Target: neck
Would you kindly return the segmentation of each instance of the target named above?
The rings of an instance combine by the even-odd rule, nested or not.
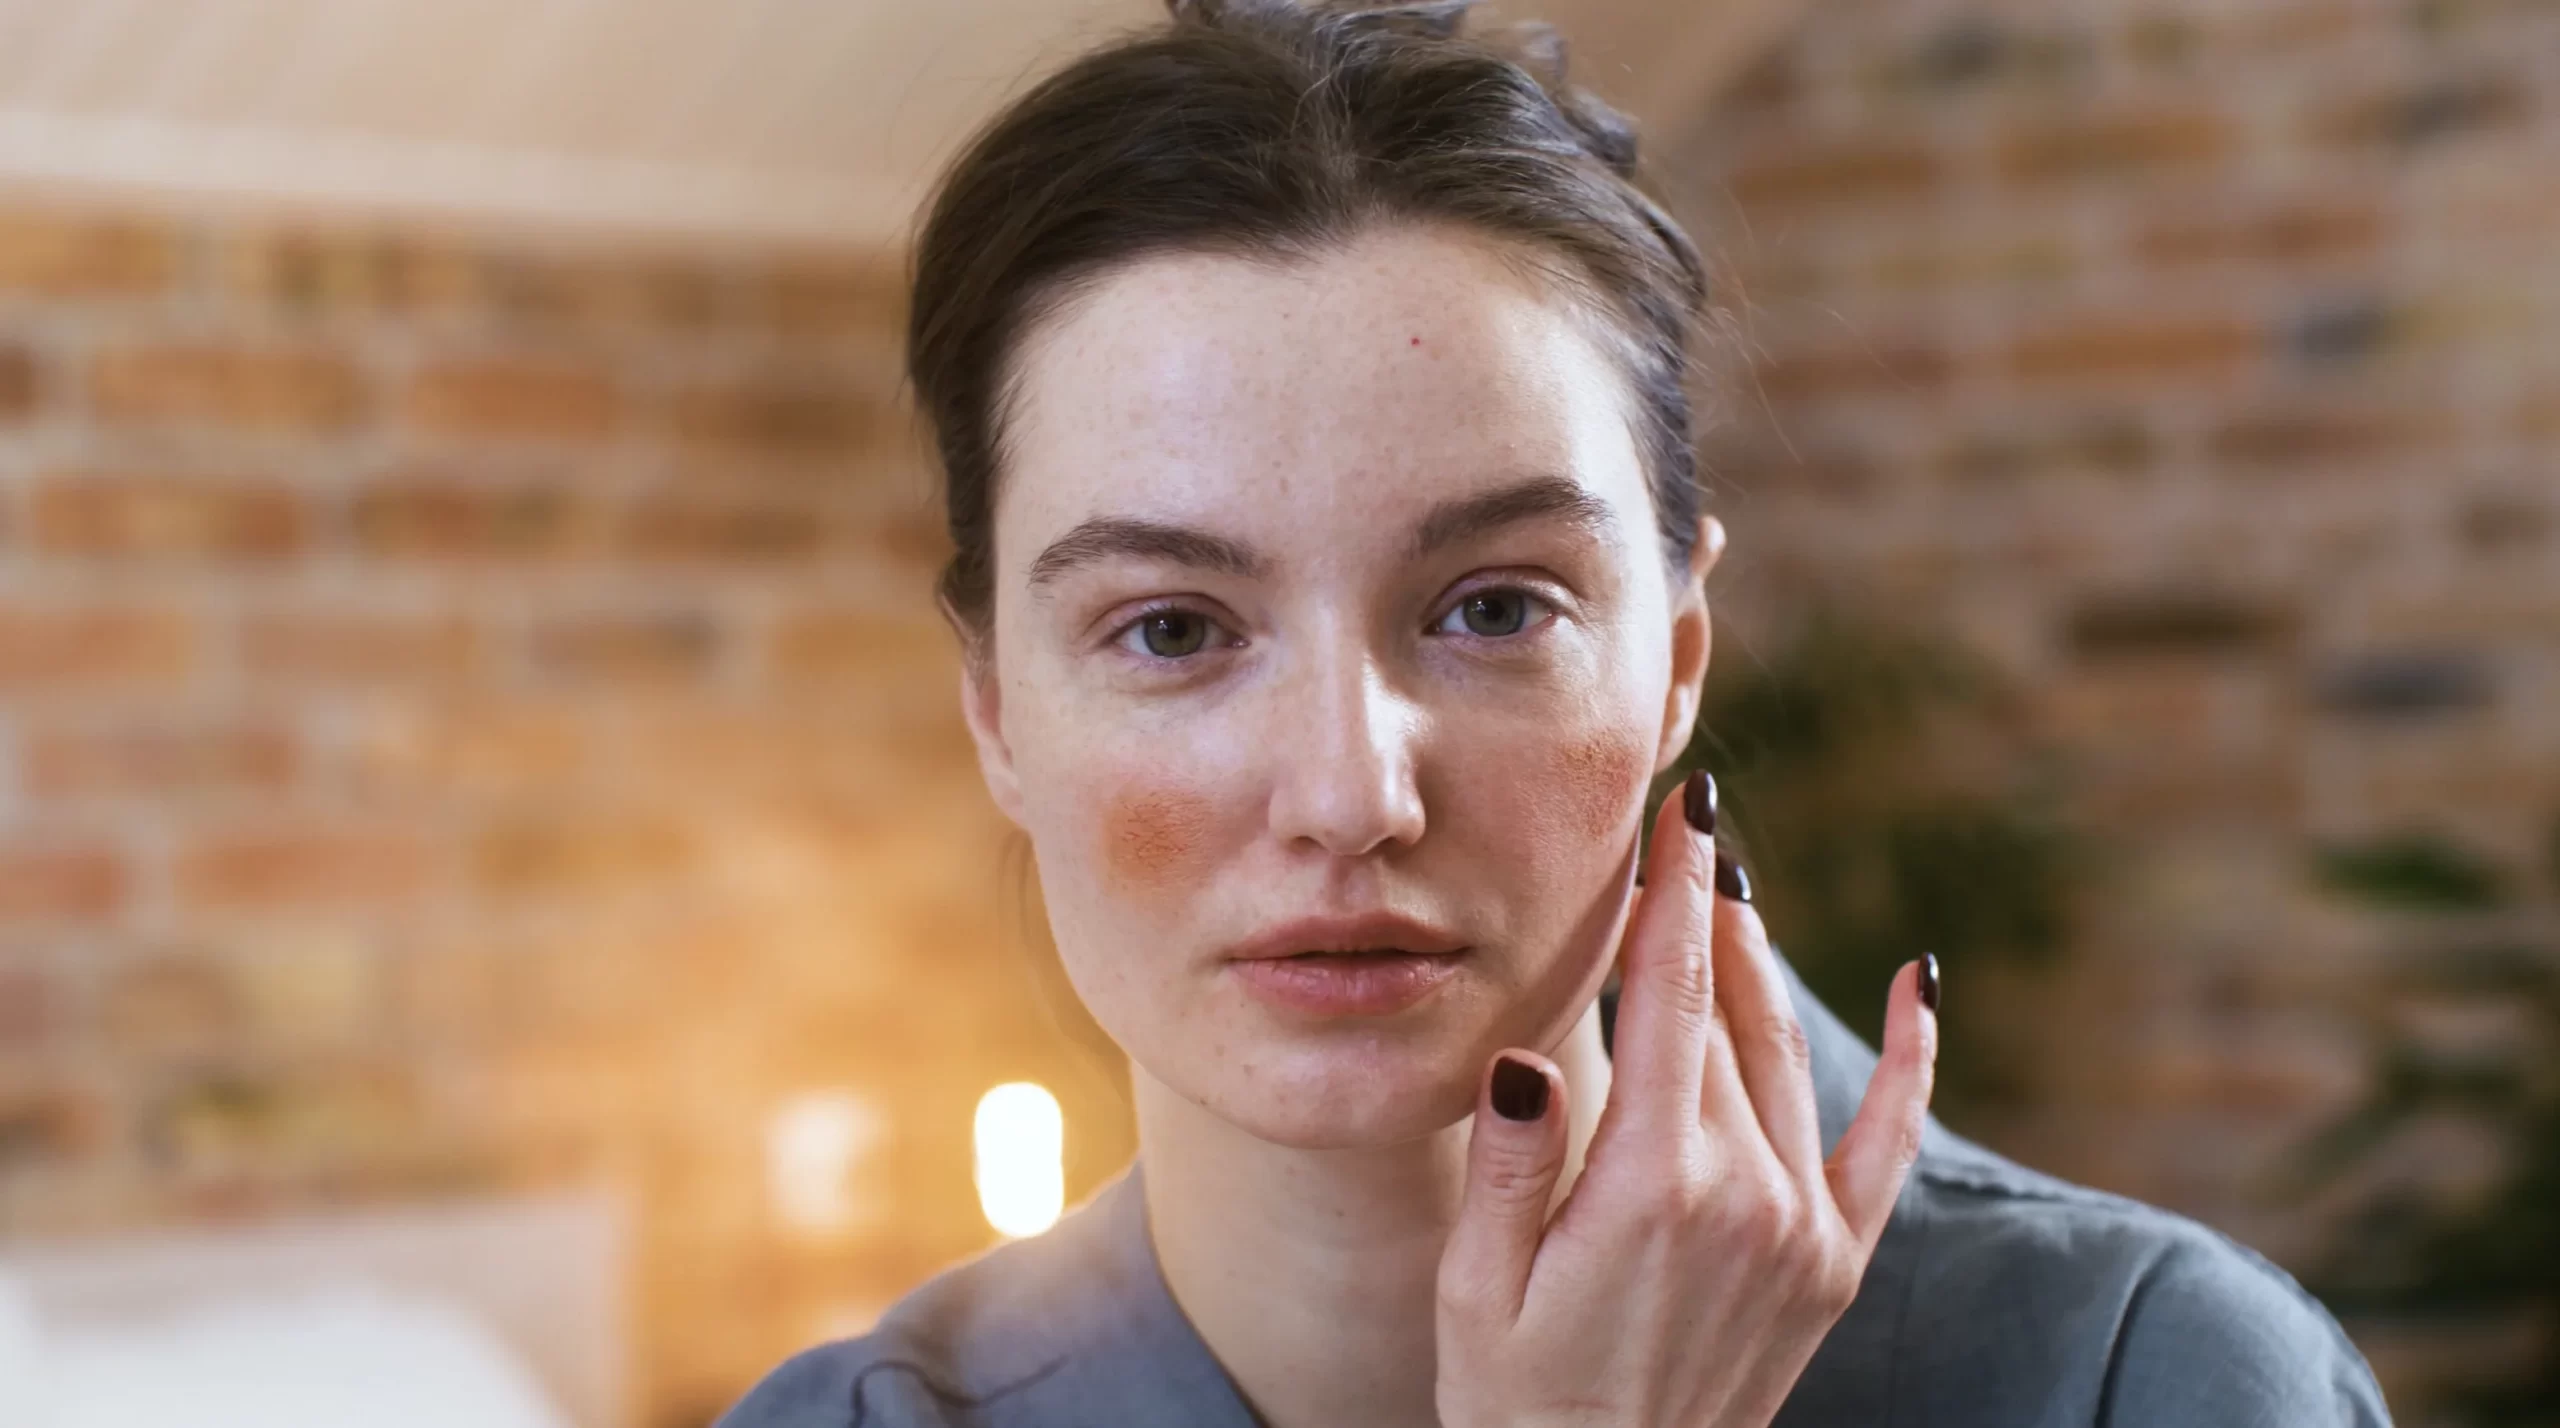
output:
[[[1342,1423],[1435,1425],[1435,1291],[1439,1257],[1462,1200],[1472,1115],[1426,1138],[1377,1149],[1305,1150],[1259,1141],[1132,1067],[1149,1233],[1172,1297],[1269,1428],[1301,1428]],[[1611,1064],[1601,1041],[1596,1000],[1551,1054],[1567,1080],[1568,1156],[1555,1193],[1559,1201],[1578,1175],[1609,1090]]]

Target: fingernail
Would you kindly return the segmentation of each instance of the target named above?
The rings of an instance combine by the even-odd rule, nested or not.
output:
[[[1544,1115],[1550,1096],[1550,1082],[1536,1067],[1507,1055],[1498,1056],[1492,1076],[1491,1101],[1497,1113],[1507,1119],[1519,1122],[1535,1122]]]
[[[1702,768],[1693,771],[1686,782],[1684,793],[1684,810],[1689,823],[1702,835],[1713,836],[1716,824],[1717,790],[1711,775]]]
[[[1934,1012],[1939,1008],[1940,984],[1938,963],[1934,953],[1927,953],[1922,960],[1918,986],[1919,996],[1923,1003]]]
[[[1748,904],[1752,902],[1752,892],[1747,872],[1730,852],[1718,845],[1713,871],[1713,880],[1716,892],[1733,901]]]

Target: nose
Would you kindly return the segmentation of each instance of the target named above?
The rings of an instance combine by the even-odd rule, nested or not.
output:
[[[1287,844],[1311,843],[1342,857],[1356,857],[1419,840],[1425,821],[1416,768],[1424,721],[1420,708],[1393,688],[1366,650],[1349,646],[1322,658],[1302,661],[1276,692],[1266,745],[1274,777],[1271,813],[1274,832]]]

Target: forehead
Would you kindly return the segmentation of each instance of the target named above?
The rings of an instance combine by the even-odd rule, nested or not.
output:
[[[1215,517],[1243,506],[1265,514],[1346,520],[1387,522],[1453,493],[1537,469],[1567,475],[1634,516],[1646,503],[1621,378],[1592,338],[1588,313],[1553,280],[1527,271],[1491,243],[1436,228],[1383,228],[1308,255],[1268,259],[1209,253],[1165,254],[1113,269],[1029,333],[1015,364],[998,523],[1029,539],[1101,512]],[[1002,554],[1009,563],[1024,559],[1019,541]]]

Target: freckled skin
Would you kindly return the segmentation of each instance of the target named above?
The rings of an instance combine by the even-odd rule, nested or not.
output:
[[[1215,814],[1207,799],[1176,787],[1130,788],[1112,799],[1103,822],[1104,864],[1117,884],[1131,892],[1152,894],[1161,890],[1181,888],[1196,871],[1194,864]]]
[[[1637,732],[1621,728],[1605,728],[1555,746],[1548,792],[1556,830],[1593,842],[1615,834],[1633,815],[1650,776],[1652,750]]]
[[[1668,581],[1620,374],[1576,309],[1470,238],[1388,229],[1352,248],[1292,264],[1170,253],[1103,276],[1027,336],[996,519],[996,678],[971,698],[972,730],[1008,811],[1033,839],[1043,901],[1069,981],[1142,1080],[1267,1143],[1312,1149],[1406,1146],[1467,1116],[1487,1057],[1502,1045],[1556,1047],[1588,1006],[1618,949],[1645,789],[1690,733],[1665,724],[1673,691],[1704,674],[1703,602]],[[1296,916],[1383,906],[1435,923],[1473,950],[1464,972],[1426,1003],[1394,1017],[1315,1022],[1280,1015],[1249,995],[1220,952]],[[1132,558],[1034,590],[1027,572],[1042,548],[1095,516],[1151,517],[1232,536],[1270,560],[1258,575]],[[1608,533],[1578,542],[1534,524],[1491,533],[1417,561],[1408,538],[1424,514],[1526,472],[1562,473],[1611,512]],[[1447,613],[1466,589],[1516,580],[1557,590],[1559,611],[1516,646],[1449,625]],[[1121,637],[1139,610],[1170,601],[1219,627],[1178,670]]]

